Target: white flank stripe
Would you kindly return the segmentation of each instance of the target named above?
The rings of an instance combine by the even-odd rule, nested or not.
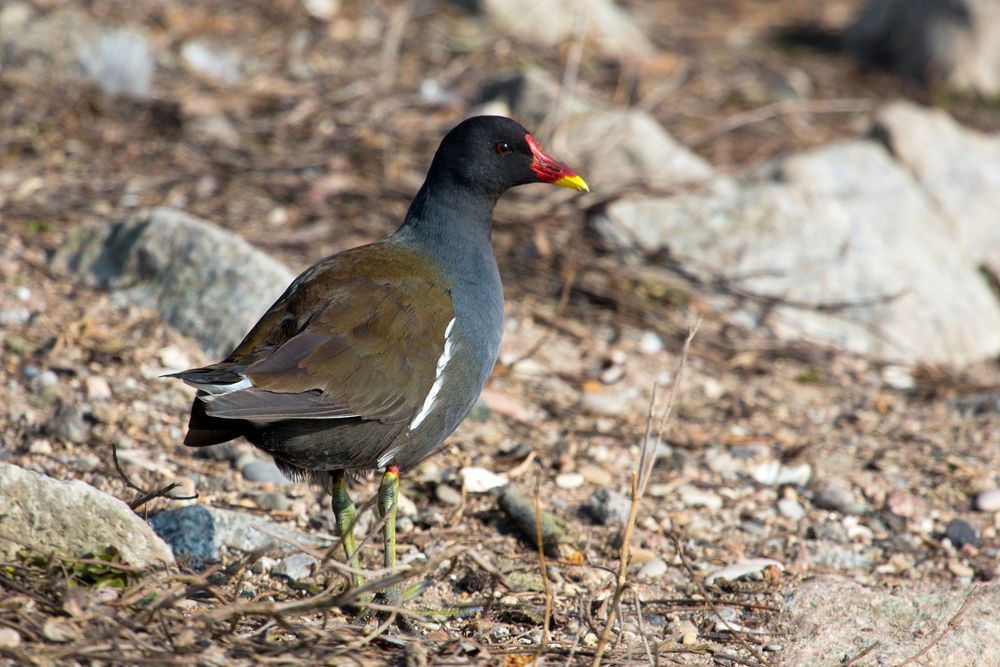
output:
[[[453,317],[447,326],[445,333],[445,342],[443,351],[438,360],[436,366],[436,374],[434,382],[427,395],[420,410],[414,418],[409,427],[409,430],[414,430],[423,422],[430,412],[438,394],[443,386],[445,368],[451,358],[452,350],[452,343],[450,336],[455,320]]]
[[[189,385],[213,395],[219,395],[248,389],[253,387],[252,383],[249,378],[244,378],[238,382],[229,384],[201,384],[193,382],[185,382]]]

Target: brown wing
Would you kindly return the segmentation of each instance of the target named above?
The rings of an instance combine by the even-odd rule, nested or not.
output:
[[[413,419],[434,381],[436,363],[444,348],[446,329],[453,316],[450,292],[435,266],[418,254],[382,242],[334,255],[308,269],[289,288],[224,362],[177,375],[204,391],[242,384],[243,388],[201,395],[208,415],[221,418],[266,421],[301,418],[321,419],[355,417],[391,422]]]

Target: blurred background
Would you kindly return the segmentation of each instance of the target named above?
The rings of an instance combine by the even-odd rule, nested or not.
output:
[[[703,318],[636,535],[636,589],[646,601],[687,598],[698,576],[752,557],[779,563],[750,583],[714,592],[764,607],[726,607],[727,617],[677,602],[621,621],[617,659],[643,652],[644,626],[665,642],[693,641],[762,665],[764,652],[792,665],[863,650],[868,645],[841,622],[877,605],[878,585],[911,587],[927,615],[900,620],[871,655],[887,661],[912,654],[914,637],[955,611],[949,591],[1000,576],[1000,32],[1000,6],[991,2],[598,0],[228,1],[4,0],[0,19],[0,460],[60,479],[79,479],[124,500],[176,484],[165,496],[143,501],[148,513],[201,505],[239,510],[315,536],[335,532],[319,491],[287,480],[244,443],[193,453],[180,447],[191,393],[158,377],[224,356],[297,273],[324,255],[383,237],[398,227],[443,134],[466,116],[483,113],[513,116],[592,187],[587,196],[545,187],[518,188],[497,206],[494,240],[507,297],[507,333],[495,377],[475,410],[442,452],[405,479],[401,550],[439,576],[426,605],[505,599],[473,615],[477,652],[533,642],[544,602],[530,546],[475,477],[482,469],[532,490],[537,480],[566,529],[575,566],[556,567],[554,645],[592,652],[605,599],[625,500],[654,382],[669,382],[691,321]],[[952,664],[983,664],[995,621],[948,641]],[[300,594],[267,565],[226,590],[281,598]],[[432,655],[442,655],[467,618],[442,621]],[[496,572],[453,550],[475,543]],[[166,639],[150,636],[134,655],[157,656]],[[815,640],[810,622],[831,629],[828,643]],[[109,456],[118,447],[127,486]],[[399,646],[385,644],[382,658],[399,657]],[[298,579],[321,577],[314,561]]]

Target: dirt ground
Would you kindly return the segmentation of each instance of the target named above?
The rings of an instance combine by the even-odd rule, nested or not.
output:
[[[781,664],[783,598],[803,578],[834,571],[874,586],[933,580],[959,583],[995,580],[1000,539],[994,515],[972,510],[975,493],[998,485],[1000,420],[989,404],[1000,389],[1000,363],[988,361],[968,369],[915,368],[912,388],[896,381],[899,369],[807,343],[785,343],[729,325],[693,285],[621,264],[595,247],[586,228],[587,199],[555,197],[542,187],[509,194],[496,211],[495,244],[506,290],[508,321],[502,356],[484,403],[435,456],[403,478],[403,493],[415,506],[400,531],[400,554],[427,587],[406,608],[418,614],[409,633],[310,600],[338,575],[321,567],[312,586],[292,585],[237,557],[205,573],[184,570],[128,574],[121,588],[94,588],[72,565],[37,558],[18,562],[1,581],[0,624],[18,630],[21,645],[0,650],[0,660],[41,664],[222,664],[281,663],[529,664],[540,650],[549,664],[590,664],[613,599],[622,529],[581,514],[580,506],[601,486],[628,495],[654,383],[670,386],[688,328],[702,318],[632,538],[633,564],[604,659],[609,664],[645,663],[654,652],[662,664]],[[75,76],[16,61],[0,70],[0,314],[26,309],[31,316],[0,323],[0,459],[65,479],[81,479],[128,502],[139,496],[114,469],[111,446],[128,453],[123,471],[142,490],[180,483],[173,495],[198,494],[197,502],[259,514],[315,534],[334,534],[327,497],[308,485],[247,482],[228,460],[198,456],[180,445],[192,391],[159,377],[165,368],[214,361],[152,313],[112,306],[105,295],[49,270],[48,259],[76,223],[146,206],[177,206],[238,233],[297,270],[332,252],[380,237],[397,226],[441,135],[467,112],[485,81],[531,62],[559,74],[567,50],[549,53],[509,37],[496,38],[462,8],[442,1],[407,4],[344,2],[330,24],[309,17],[298,1],[171,3],[94,0],[78,7],[100,24],[142,24],[165,59],[157,67],[153,101],[111,100]],[[866,113],[835,111],[844,99],[876,104],[902,95],[944,103],[962,121],[984,129],[1000,129],[1000,114],[972,100],[923,91],[884,72],[861,71],[837,48],[805,46],[803,37],[841,26],[859,3],[635,1],[626,2],[662,53],[651,70],[627,67],[585,51],[579,77],[608,101],[645,106],[681,141],[721,169],[731,170],[864,130]],[[557,517],[565,531],[561,553],[541,577],[537,553],[490,494],[460,493],[458,503],[440,487],[462,491],[460,470],[473,465],[499,473]],[[249,65],[240,85],[225,86],[193,76],[175,56],[184,39],[205,34],[237,44]],[[705,574],[750,557],[780,561],[751,581],[705,583]],[[980,543],[958,548],[942,537],[953,518],[969,523]],[[429,103],[419,89],[429,75],[454,96],[446,105]],[[806,484],[774,484],[766,470],[809,470]],[[814,103],[741,116],[785,100],[790,88]],[[190,501],[155,498],[138,510],[149,514]],[[363,553],[374,570],[381,548],[376,535]],[[405,27],[395,50],[383,47],[395,22]],[[354,496],[371,499],[376,480],[361,481]],[[230,122],[224,133],[204,121],[220,117]],[[64,3],[38,0],[41,15]],[[552,630],[542,637],[548,598]],[[658,558],[668,567],[637,573]]]

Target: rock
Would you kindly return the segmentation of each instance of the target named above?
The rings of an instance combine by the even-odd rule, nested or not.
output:
[[[82,74],[78,55],[84,46],[97,40],[102,29],[87,13],[76,6],[67,4],[36,18],[30,4],[15,3],[3,3],[0,25],[3,36],[3,47],[0,51],[0,66],[16,66],[38,75],[46,75],[51,79],[54,75],[73,76]]]
[[[416,515],[418,510],[416,504],[407,496],[401,493],[397,497],[397,514],[401,517],[412,517]]]
[[[580,406],[585,413],[598,416],[618,416],[628,411],[630,407],[638,405],[639,391],[637,387],[631,386],[622,388],[609,389],[602,391],[588,391],[581,395]]]
[[[314,18],[324,21],[329,21],[335,16],[340,6],[340,0],[302,0],[302,4],[305,10]]]
[[[756,558],[727,566],[709,575],[705,579],[705,583],[710,586],[718,580],[727,581],[735,581],[742,578],[750,576],[758,576],[768,567],[776,567],[780,570],[785,570],[784,566],[781,562],[768,558]]]
[[[789,485],[802,486],[806,485],[811,477],[811,466],[807,463],[794,466],[787,466],[774,459],[760,463],[749,472],[754,480],[761,484],[772,486],[780,486]]]
[[[291,508],[291,502],[287,496],[283,493],[273,491],[258,494],[253,497],[258,507],[268,510],[286,511]]]
[[[997,212],[1000,208],[1000,134],[987,135],[962,127],[943,110],[900,101],[886,106],[878,112],[872,132],[914,176],[947,218],[949,226],[954,230],[961,246],[974,263],[986,266],[994,276],[1000,276],[1000,226],[997,222]],[[1000,76],[1000,51],[998,51],[997,64]],[[1000,29],[995,33],[1000,40]]]
[[[462,468],[461,473],[464,487],[468,493],[485,493],[490,491],[507,485],[508,481],[506,477],[494,473],[484,468],[472,466]]]
[[[60,481],[5,463],[0,463],[0,534],[14,536],[24,545],[0,538],[0,560],[10,559],[23,545],[39,552],[72,558],[101,551],[109,546],[116,548],[126,562],[140,568],[159,566],[174,562],[170,550],[148,525],[123,502],[79,481]]]
[[[1000,511],[1000,489],[989,489],[981,492],[976,496],[975,503],[976,509],[987,512],[996,512]]]
[[[854,656],[876,643],[861,663],[868,665],[898,665],[928,646],[930,650],[915,664],[936,665],[1000,665],[1000,617],[994,612],[1000,605],[1000,587],[993,585],[981,586],[962,617],[962,621],[949,629],[948,622],[962,605],[968,590],[932,583],[910,582],[905,586],[874,586],[870,583],[860,584],[846,577],[820,576],[799,583],[785,599],[782,612],[785,650],[780,664],[795,665],[818,665],[830,663],[830,656]],[[941,642],[929,641],[941,633]]]
[[[191,505],[158,513],[150,519],[150,523],[158,535],[169,544],[175,557],[193,567],[200,568],[222,560],[228,549],[244,553],[260,550],[265,551],[289,551],[294,543],[324,546],[329,546],[331,541],[293,530],[285,526],[261,517],[199,505]]]
[[[112,391],[109,383],[105,378],[98,376],[88,376],[85,380],[85,389],[87,399],[91,401],[109,401],[112,396]]]
[[[977,547],[980,545],[980,539],[972,526],[962,519],[957,518],[952,520],[947,524],[944,535],[951,543],[955,548],[959,549],[967,545]]]
[[[914,2],[907,0],[869,0],[845,32],[846,44],[862,62],[871,65],[888,66],[908,78],[925,83],[941,83],[956,90],[971,91],[985,97],[1000,95],[1000,6],[989,0],[953,0]]]
[[[789,498],[783,498],[777,502],[777,508],[781,515],[793,521],[798,521],[806,516],[806,511],[802,505],[797,500]]]
[[[947,567],[949,571],[957,577],[965,579],[971,579],[975,574],[975,569],[965,563],[953,559],[948,562]]]
[[[21,637],[17,630],[7,627],[0,627],[0,649],[10,649],[17,648],[21,642]]]
[[[104,94],[114,97],[121,96],[141,100],[152,98],[155,55],[147,34],[140,29],[128,27],[116,28],[102,28],[99,34],[80,48],[78,54],[79,61],[86,76],[101,89]]]
[[[836,570],[869,569],[873,563],[872,558],[868,555],[856,551],[851,548],[824,540],[820,540],[815,546],[812,556],[813,564]]]
[[[53,453],[52,445],[50,441],[42,438],[36,438],[29,443],[28,452],[32,454],[43,455],[47,456]]]
[[[595,486],[603,487],[611,484],[613,477],[611,473],[606,469],[597,465],[588,463],[581,466],[578,471],[585,481]]]
[[[896,489],[890,492],[886,499],[886,507],[894,514],[902,518],[911,518],[915,513],[920,500],[908,492]]]
[[[825,482],[820,484],[814,493],[812,502],[818,508],[840,512],[846,514],[862,514],[867,511],[867,506],[863,501],[859,501],[850,489],[835,482]]]
[[[575,472],[565,473],[556,476],[555,483],[558,488],[568,490],[577,488],[583,485],[584,481],[584,477],[580,474]]]
[[[933,200],[882,146],[872,141],[855,140],[836,143],[777,160],[736,180],[724,176],[710,180],[701,190],[671,197],[643,197],[616,201],[592,219],[593,228],[606,244],[626,254],[668,252],[673,259],[704,273],[705,280],[720,276],[734,280],[741,289],[777,299],[762,308],[717,295],[712,299],[735,320],[764,328],[786,339],[811,338],[895,363],[946,363],[958,366],[1000,354],[1000,305]],[[782,299],[808,304],[849,303],[853,306],[833,311],[782,304]]]
[[[228,85],[238,84],[242,78],[242,64],[247,58],[235,47],[221,44],[209,39],[200,37],[185,41],[181,47],[180,55],[185,65],[198,75],[213,82]]]
[[[437,485],[435,489],[435,495],[438,500],[445,504],[457,506],[462,504],[462,496],[460,492],[450,485],[442,483]]]
[[[553,142],[553,150],[587,176],[587,181],[595,191],[607,191],[641,183],[662,188],[704,179],[712,175],[712,169],[707,162],[679,143],[647,112],[636,109],[605,109],[579,113],[567,118],[561,132]]]
[[[286,485],[292,483],[281,471],[277,464],[272,460],[253,460],[244,465],[239,469],[242,475],[246,480],[258,483],[273,483],[279,485]]]
[[[664,344],[662,339],[656,332],[646,331],[640,337],[638,346],[641,353],[648,355],[655,355],[660,353],[664,348]]]
[[[16,305],[12,307],[0,310],[0,326],[5,327],[19,327],[25,325],[29,320],[31,316],[30,310],[26,307],[22,305]]]
[[[722,498],[714,493],[706,491],[690,486],[683,486],[677,489],[681,501],[688,507],[704,507],[710,510],[718,510],[722,508],[723,502]]]
[[[655,558],[645,563],[644,563],[637,573],[637,577],[641,579],[653,579],[661,576],[667,572],[668,566],[664,560],[659,558]]]
[[[597,523],[602,525],[623,524],[628,520],[631,504],[631,500],[624,495],[606,488],[599,488],[592,493],[580,509]]]
[[[44,427],[45,433],[58,441],[72,443],[82,443],[87,440],[90,430],[90,425],[85,421],[79,408],[69,403],[60,402],[53,415],[46,423]]]
[[[316,559],[309,554],[297,553],[280,560],[271,568],[270,572],[272,575],[281,576],[291,581],[296,582],[306,581],[310,579],[317,564]]]
[[[577,24],[578,15],[586,28],[585,37],[604,55],[616,58],[635,59],[651,55],[655,50],[644,33],[627,11],[611,0],[551,0],[547,2],[534,2],[530,0],[481,0],[477,5],[486,15],[491,29],[498,28],[519,41],[526,41],[547,49],[553,49],[575,38],[581,26]]]
[[[696,643],[699,634],[698,629],[690,620],[686,619],[673,621],[668,625],[666,630],[669,637],[675,641],[684,645],[692,645]]]
[[[538,525],[540,517],[542,544],[545,554],[554,557],[558,557],[562,536],[562,532],[551,513],[543,510],[539,518],[533,499],[529,499],[513,486],[507,486],[500,495],[499,504],[502,511],[512,519],[523,536],[537,548]]]
[[[207,222],[173,209],[156,208],[113,223],[82,224],[75,227],[52,261],[55,269],[78,275],[86,284],[112,290],[113,300],[159,311],[172,326],[197,340],[209,356],[220,356],[228,353],[281,293],[294,277],[288,269],[239,237]]]

